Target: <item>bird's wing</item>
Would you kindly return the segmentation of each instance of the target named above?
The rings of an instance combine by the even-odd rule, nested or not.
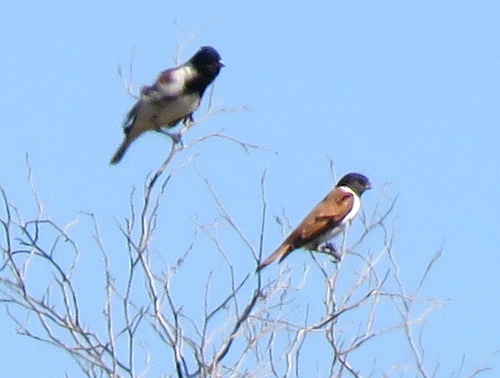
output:
[[[123,127],[125,134],[128,135],[133,124],[141,109],[145,102],[161,106],[168,102],[175,100],[181,93],[184,86],[182,71],[182,66],[162,71],[153,85],[149,86],[143,86],[141,89],[140,98],[127,114]]]
[[[136,118],[140,108],[141,104],[141,100],[138,100],[135,104],[130,110],[127,114],[123,126],[123,128],[125,135],[128,135],[135,119]]]
[[[354,201],[354,195],[339,188],[336,188],[323,199],[306,217],[295,229],[289,236],[284,243],[289,243],[294,249],[302,247],[335,227],[342,221],[352,208]]]

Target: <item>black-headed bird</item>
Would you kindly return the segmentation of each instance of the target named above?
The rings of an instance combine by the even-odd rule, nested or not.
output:
[[[278,248],[274,253],[270,255],[267,259],[259,264],[257,270],[259,270],[277,260],[281,261],[296,249],[303,248],[314,251],[319,249],[320,245],[328,241],[345,230],[360,209],[361,205],[361,196],[364,191],[371,188],[370,181],[364,175],[357,173],[349,173],[340,180],[335,187],[305,218],[291,233]]]
[[[179,66],[162,71],[153,85],[141,88],[140,98],[129,112],[123,127],[125,136],[122,143],[111,160],[110,164],[115,164],[120,161],[130,144],[144,132],[150,130],[162,132],[163,127],[170,128],[182,121],[188,127],[193,121],[193,113],[200,105],[202,97],[206,89],[215,79],[224,65],[218,52],[211,45],[200,48],[187,62]],[[166,133],[171,136],[176,140],[176,136]]]

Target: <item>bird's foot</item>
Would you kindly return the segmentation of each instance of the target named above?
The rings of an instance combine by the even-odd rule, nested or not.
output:
[[[182,133],[170,133],[162,129],[159,129],[158,131],[168,136],[172,139],[174,145],[180,144],[182,148],[183,146],[184,148],[182,138]]]
[[[183,146],[182,138],[182,134],[180,133],[167,133],[172,139],[174,144],[181,144],[179,145]]]
[[[340,253],[332,242],[328,242],[319,247],[318,245],[317,251],[321,253],[324,253],[334,258],[335,262],[340,262],[342,257],[341,251]]]

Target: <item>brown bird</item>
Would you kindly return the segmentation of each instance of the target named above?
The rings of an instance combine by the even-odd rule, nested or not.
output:
[[[290,254],[294,249],[305,248],[309,250],[318,250],[319,246],[344,231],[358,212],[361,206],[361,202],[360,198],[365,190],[371,189],[371,184],[367,177],[358,173],[349,173],[340,180],[335,187],[306,217],[292,232],[284,241],[272,255],[258,265],[257,271],[277,260],[281,261]]]
[[[213,47],[206,46],[199,49],[197,53],[188,61],[184,64],[161,72],[154,84],[150,86],[143,86],[140,98],[129,112],[123,128],[125,136],[122,143],[111,160],[110,164],[117,164],[122,158],[131,143],[143,133],[149,130],[163,132],[170,136],[177,142],[180,134],[169,134],[163,131],[162,127],[170,128],[182,121],[187,127],[193,120],[193,113],[200,105],[202,97],[206,89],[215,79],[224,65],[219,54]]]

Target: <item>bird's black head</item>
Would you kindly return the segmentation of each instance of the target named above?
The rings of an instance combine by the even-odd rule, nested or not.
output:
[[[209,73],[215,77],[219,72],[224,65],[221,60],[221,56],[213,47],[209,46],[205,46],[200,48],[196,54],[190,59],[188,63],[194,67],[200,72]]]
[[[224,65],[218,52],[211,46],[200,47],[199,51],[185,64],[194,68],[199,73],[185,84],[185,89],[186,93],[191,93],[198,92],[201,97],[206,89],[215,79]]]
[[[344,186],[348,187],[353,190],[356,194],[360,195],[366,190],[371,189],[371,184],[368,178],[362,174],[356,173],[348,173],[337,183],[337,187]]]

